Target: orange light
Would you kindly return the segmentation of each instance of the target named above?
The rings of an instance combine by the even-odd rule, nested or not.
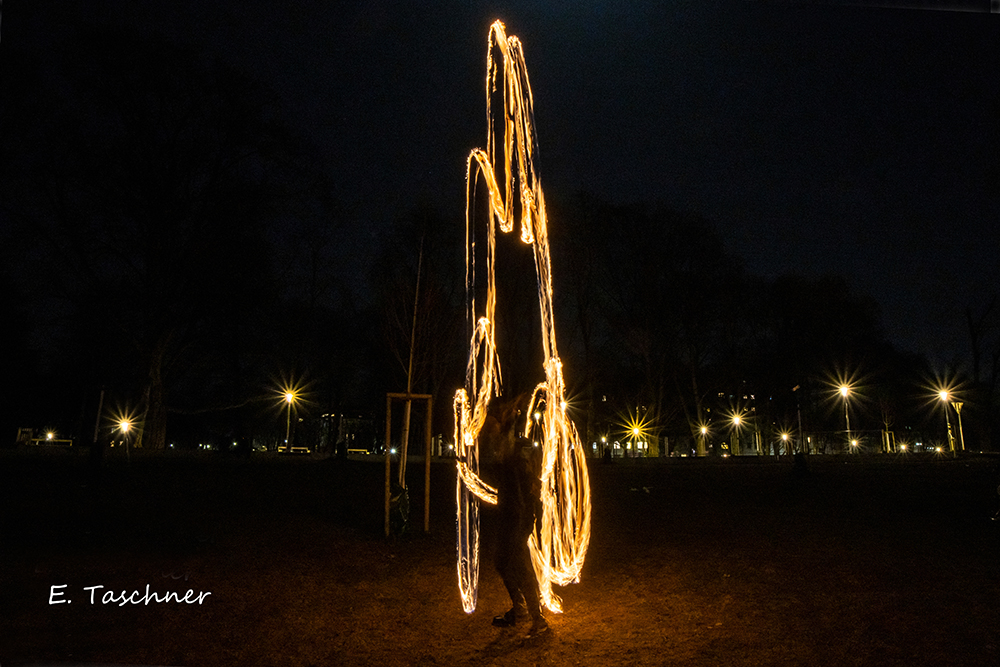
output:
[[[521,240],[534,246],[542,330],[544,381],[537,385],[525,412],[533,415],[535,424],[525,423],[525,437],[533,427],[541,445],[541,515],[528,543],[543,605],[551,611],[561,612],[561,603],[551,586],[577,582],[589,544],[591,511],[585,451],[573,421],[567,416],[562,364],[556,348],[553,295],[545,202],[536,168],[533,102],[520,42],[515,36],[507,37],[503,24],[498,20],[491,26],[487,54],[487,149],[473,149],[467,161],[467,233],[471,238],[472,200],[477,182],[482,178],[489,192],[489,226],[487,238],[487,286],[484,313],[478,317],[470,343],[469,368],[470,388],[457,391],[454,401],[457,474],[456,492],[459,587],[464,610],[469,614],[475,609],[478,592],[478,502],[497,503],[496,490],[479,477],[478,439],[486,420],[490,399],[500,393],[500,368],[495,339],[496,282],[495,277],[496,227],[506,234],[514,229],[515,211],[520,212]],[[504,140],[497,141],[490,97],[502,87]],[[472,249],[467,245],[467,273],[473,275]],[[497,157],[504,159],[502,183],[498,181]],[[493,61],[495,50],[503,57],[503,68]],[[502,70],[503,82],[496,81]]]

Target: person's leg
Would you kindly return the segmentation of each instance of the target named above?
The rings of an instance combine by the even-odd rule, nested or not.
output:
[[[540,601],[540,592],[536,576],[531,561],[530,552],[525,539],[518,549],[512,563],[512,571],[517,589],[525,604],[525,610],[532,621],[531,634],[535,634],[548,629],[548,625],[542,613]]]
[[[511,627],[515,625],[518,619],[527,615],[528,611],[524,597],[519,586],[520,578],[518,571],[514,544],[500,542],[497,546],[495,565],[498,572],[510,597],[512,605],[511,609],[502,615],[494,617],[493,625],[500,627]]]

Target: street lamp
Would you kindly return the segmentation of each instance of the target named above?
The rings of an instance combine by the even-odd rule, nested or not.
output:
[[[953,457],[957,456],[954,439],[950,422],[950,414],[948,409],[949,397],[949,392],[946,390],[941,390],[938,395],[941,401],[943,402],[946,415],[947,434],[949,447]]]
[[[290,436],[290,417],[292,406],[296,398],[295,392],[287,391],[284,395],[284,399],[287,404],[286,432],[285,443],[286,450],[290,450],[290,444],[289,440]]]
[[[739,431],[742,420],[740,415],[734,415],[732,419],[734,438],[734,448],[733,455],[737,456],[741,454],[739,442]]]
[[[851,392],[851,388],[847,385],[841,385],[839,388],[839,392],[843,398],[847,440],[849,445],[855,444],[851,437],[851,432],[849,419],[848,398]],[[851,451],[854,451],[852,446]]]
[[[122,419],[118,425],[119,429],[122,433],[123,439],[125,443],[126,449],[126,454],[127,462],[130,462],[129,444],[128,439],[128,434],[131,428],[131,423],[129,419]]]

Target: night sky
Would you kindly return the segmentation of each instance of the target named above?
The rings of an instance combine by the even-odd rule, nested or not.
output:
[[[879,301],[888,338],[900,347],[946,361],[967,353],[964,307],[978,306],[1000,286],[997,252],[1000,248],[1000,138],[1000,16],[989,13],[990,2],[899,2],[896,8],[829,3],[524,1],[351,2],[251,0],[224,2],[146,0],[96,3],[21,14],[11,2],[2,24],[4,42],[57,50],[64,32],[81,21],[166,37],[256,76],[277,93],[291,124],[318,146],[332,174],[348,231],[338,260],[361,276],[392,221],[423,200],[441,207],[461,235],[466,155],[485,140],[485,57],[488,26],[497,17],[522,41],[533,88],[543,182],[550,199],[585,191],[615,203],[643,201],[698,213],[710,219],[751,272],[770,278],[785,273],[846,275],[855,289]],[[551,220],[553,234],[572,234],[573,220]]]

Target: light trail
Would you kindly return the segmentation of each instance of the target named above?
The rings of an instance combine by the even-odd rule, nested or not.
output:
[[[537,385],[525,414],[530,415],[543,404],[539,421],[526,420],[525,435],[533,425],[542,429],[541,513],[528,544],[545,608],[561,613],[561,600],[552,590],[553,585],[563,586],[578,581],[589,543],[591,516],[589,481],[585,452],[573,421],[567,416],[562,363],[558,357],[554,324],[551,267],[544,197],[535,166],[536,154],[532,96],[521,45],[516,36],[507,37],[503,24],[498,20],[490,27],[486,83],[488,126],[486,149],[474,149],[467,160],[466,193],[466,286],[475,285],[475,249],[471,209],[479,179],[483,178],[489,194],[486,303],[472,334],[465,389],[457,391],[454,402],[458,475],[456,489],[459,587],[464,610],[470,614],[476,607],[478,588],[479,501],[496,504],[496,491],[479,477],[479,439],[492,397],[500,394],[501,373],[495,338],[496,285],[495,281],[496,227],[508,234],[515,226],[515,205],[519,205],[521,241],[533,246],[541,321],[545,380]],[[502,88],[503,148],[498,147],[491,97]],[[502,158],[504,181],[499,184],[495,167]],[[477,314],[474,293],[470,297],[470,314]],[[502,64],[494,59],[494,48],[502,55]]]

